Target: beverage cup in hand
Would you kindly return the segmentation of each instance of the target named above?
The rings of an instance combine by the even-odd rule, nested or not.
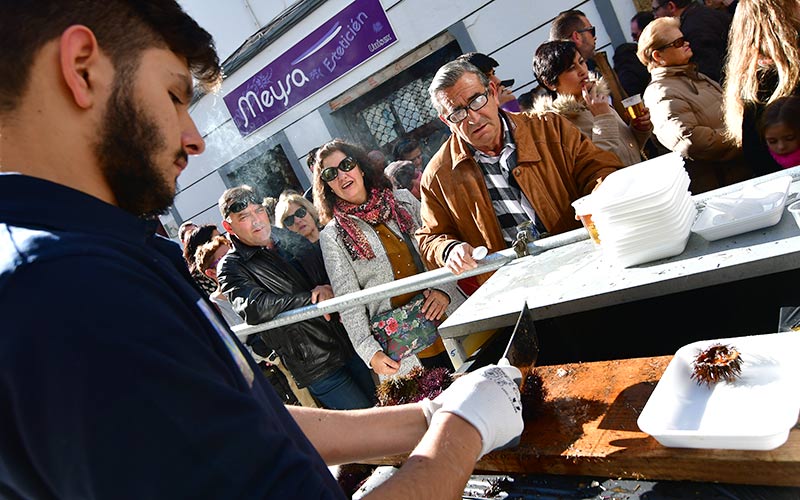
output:
[[[576,213],[576,218],[580,220],[588,232],[595,245],[600,245],[601,242],[598,231],[592,219],[590,199],[591,194],[581,198],[572,203],[572,205]]]
[[[621,102],[631,119],[635,119],[641,117],[644,113],[645,108],[641,98],[641,94],[637,94],[624,99]]]

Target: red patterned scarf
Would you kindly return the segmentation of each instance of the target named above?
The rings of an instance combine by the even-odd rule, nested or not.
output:
[[[350,255],[353,260],[362,259],[372,260],[375,254],[366,237],[357,224],[350,216],[356,217],[373,226],[395,220],[403,233],[408,234],[413,230],[413,219],[406,209],[398,205],[391,189],[387,188],[382,189],[372,188],[366,202],[360,205],[356,205],[337,198],[332,212],[337,223],[337,231]]]

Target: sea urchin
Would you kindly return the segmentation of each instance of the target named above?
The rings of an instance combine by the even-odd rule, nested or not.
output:
[[[742,360],[740,354],[736,348],[732,346],[717,343],[698,353],[692,363],[693,369],[692,378],[700,385],[704,384],[709,387],[723,380],[728,382],[732,382],[741,374]]]

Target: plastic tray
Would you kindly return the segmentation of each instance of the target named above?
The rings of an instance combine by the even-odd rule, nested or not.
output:
[[[800,368],[795,358],[800,349],[800,332],[785,332],[773,334],[700,341],[685,346],[677,351],[650,397],[638,419],[638,428],[652,436],[663,446],[685,448],[756,450],[770,450],[782,445],[797,422],[800,409]],[[732,383],[722,382],[709,388],[691,379],[692,368],[691,362],[699,351],[717,342],[734,346],[741,354],[743,363],[740,377]]]
[[[692,230],[708,241],[712,241],[775,225],[779,222],[782,217],[789,187],[792,181],[792,177],[787,175],[749,187],[729,195],[713,198],[706,201],[706,206],[697,218]]]

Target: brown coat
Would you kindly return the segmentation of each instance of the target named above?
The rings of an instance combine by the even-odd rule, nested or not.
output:
[[[599,149],[566,119],[552,113],[536,116],[506,113],[513,124],[513,134],[517,149],[517,166],[512,172],[517,182],[549,232],[555,234],[580,227],[580,222],[575,220],[571,202],[591,192],[599,179],[622,167],[619,159],[612,153]],[[444,266],[443,252],[451,242],[466,242],[473,246],[485,245],[491,253],[507,248],[480,168],[474,160],[468,145],[454,134],[442,146],[426,167],[421,183],[422,204],[421,213],[423,225],[416,233],[422,256],[430,269]]]

